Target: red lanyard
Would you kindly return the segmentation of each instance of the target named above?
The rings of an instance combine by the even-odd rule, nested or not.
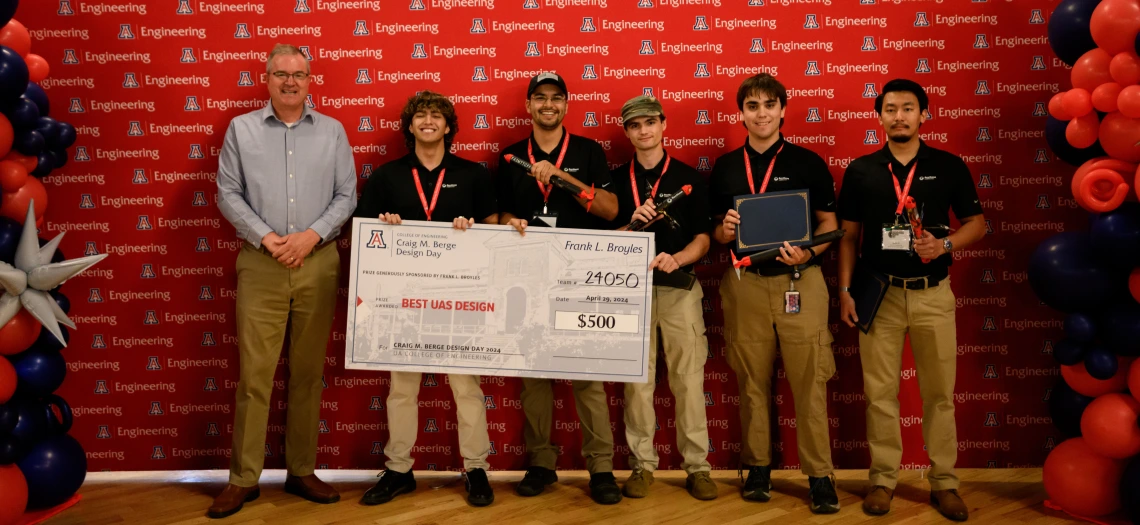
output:
[[[442,187],[446,169],[442,169],[438,177],[434,190],[430,206],[427,201],[426,196],[421,184],[417,169],[413,166],[412,172],[417,191],[425,212],[427,221],[431,221],[431,217],[433,212],[436,207],[441,187]]]
[[[759,192],[761,194],[765,193],[767,187],[778,155],[783,150],[783,145],[781,145],[770,162]],[[747,146],[746,148],[742,148],[744,152],[744,159],[749,186],[752,193],[757,193],[755,188],[749,155]]]
[[[635,156],[630,165],[630,173],[631,185],[633,192],[633,196],[635,203],[635,207],[641,207],[640,193],[635,176],[635,165],[637,161]],[[653,186],[652,191],[649,198],[652,199],[657,195],[658,188],[664,176],[668,169],[671,159],[667,152],[665,154],[665,161],[657,181]]]
[[[569,134],[564,130],[564,137],[559,155],[554,168],[560,169],[562,163],[566,154],[569,142]],[[536,180],[536,184],[538,184],[539,188],[543,195],[545,204],[547,202],[552,191],[553,185],[544,186],[542,183]],[[528,140],[527,150],[529,160],[532,165],[536,163],[536,159],[533,155],[533,140]]]
[[[891,179],[894,185],[895,192],[899,202],[895,212],[897,216],[902,214],[905,202],[910,189],[917,165],[917,160],[912,167],[905,182],[905,186],[901,189],[899,183],[893,172],[893,163],[888,163],[888,168],[891,174]]]

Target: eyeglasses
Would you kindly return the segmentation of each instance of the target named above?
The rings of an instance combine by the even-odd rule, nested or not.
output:
[[[282,71],[278,71],[271,74],[280,81],[285,82],[290,77],[296,82],[300,83],[306,81],[309,77],[309,73],[303,72],[296,72],[291,74]]]
[[[565,103],[567,99],[564,95],[555,95],[551,97],[548,97],[544,95],[531,95],[531,101],[536,104],[544,104],[549,101],[555,104],[560,104]]]

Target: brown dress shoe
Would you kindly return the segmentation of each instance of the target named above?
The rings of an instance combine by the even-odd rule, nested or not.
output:
[[[218,519],[227,517],[241,510],[245,502],[249,502],[257,499],[260,495],[259,486],[247,487],[242,487],[232,484],[228,484],[222,492],[218,495],[209,509],[207,515],[211,518]]]
[[[874,515],[883,515],[889,512],[894,490],[880,485],[876,485],[871,487],[866,496],[863,503],[863,509],[867,514]]]
[[[334,503],[340,500],[340,494],[333,488],[319,479],[313,474],[305,476],[299,476],[287,475],[285,486],[285,492],[295,495],[316,503],[327,504]]]
[[[966,521],[968,518],[968,508],[958,493],[957,489],[950,489],[948,490],[939,490],[931,492],[931,503],[942,515],[954,521]]]

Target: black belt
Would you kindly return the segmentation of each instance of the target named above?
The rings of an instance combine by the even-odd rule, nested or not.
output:
[[[910,290],[921,290],[935,287],[943,280],[949,276],[928,276],[908,278],[902,278],[888,275],[891,285]]]
[[[754,273],[760,276],[768,277],[792,274],[797,271],[802,272],[815,264],[810,262],[805,264],[793,267],[785,265],[780,267],[747,267],[745,271]]]

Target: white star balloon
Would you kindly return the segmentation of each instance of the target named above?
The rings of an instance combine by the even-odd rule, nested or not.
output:
[[[77,326],[57,304],[48,292],[107,257],[103,254],[52,263],[51,259],[65,234],[62,232],[40,248],[33,206],[35,202],[29,202],[26,218],[14,258],[14,266],[0,261],[0,288],[4,289],[0,296],[0,326],[4,325],[18,313],[21,307],[28,310],[65,348],[66,342],[59,327],[60,324],[73,329]]]

